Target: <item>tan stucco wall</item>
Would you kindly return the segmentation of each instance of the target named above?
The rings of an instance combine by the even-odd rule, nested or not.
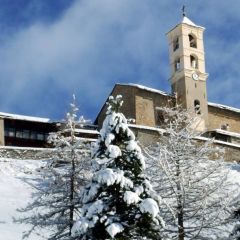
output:
[[[136,138],[140,143],[141,146],[148,146],[154,144],[159,140],[160,134],[156,131],[147,130],[143,129],[131,128],[131,129],[134,133]]]
[[[153,92],[138,88],[139,87],[124,85],[116,85],[110,95],[117,96],[115,95],[121,94],[123,98],[124,103],[121,109],[122,113],[129,119],[130,118],[135,119],[136,124],[155,127],[156,125],[156,107],[160,107],[167,106],[171,107],[173,98],[156,92]],[[98,118],[97,124],[101,127],[104,119],[106,115],[105,115],[107,107],[106,104],[99,113]]]
[[[121,110],[127,118],[129,118],[136,119],[135,110],[135,88],[130,86],[124,85],[115,85],[114,89],[112,91],[109,96],[113,96],[122,95],[123,100],[124,102],[122,107]],[[98,116],[97,123],[100,128],[101,128],[103,122],[106,116],[107,107],[106,103],[108,99],[106,99],[106,101]]]
[[[156,142],[160,142],[161,144],[161,136],[162,136],[159,132],[151,130],[143,129],[132,128],[132,129],[135,134],[136,138],[140,143],[140,144],[142,147],[146,146],[146,147],[156,143]],[[240,163],[240,148],[234,147],[230,147],[223,144],[216,143],[215,146],[218,147],[222,148],[224,151],[224,157],[225,161],[230,162],[236,162]],[[212,156],[213,158],[211,159],[214,159],[214,157]]]
[[[0,143],[1,147],[3,145],[5,145],[4,138],[4,120],[2,119],[0,119]]]
[[[173,103],[173,98],[168,96],[148,91],[141,89],[136,89],[135,103],[136,107],[136,124],[141,125],[149,126],[154,128],[157,124],[157,112],[156,108],[158,107],[162,107],[166,106],[171,107]]]
[[[208,110],[209,112],[208,116],[209,120],[209,130],[218,129],[220,129],[223,124],[228,124],[229,126],[229,131],[234,132],[240,133],[240,113],[235,113],[235,112],[222,109],[210,106],[208,106]]]
[[[136,124],[150,126],[155,126],[155,117],[154,110],[153,99],[149,97],[140,96],[136,96],[135,98],[136,104]]]

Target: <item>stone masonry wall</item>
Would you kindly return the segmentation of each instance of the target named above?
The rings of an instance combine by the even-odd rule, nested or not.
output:
[[[209,119],[208,117],[209,125],[209,130],[218,129],[220,129],[223,124],[228,124],[229,126],[229,131],[234,132],[240,133],[240,113],[236,113],[231,111],[226,110],[210,106],[209,107]]]
[[[3,146],[5,144],[4,139],[4,120],[2,119],[0,119],[0,146]]]

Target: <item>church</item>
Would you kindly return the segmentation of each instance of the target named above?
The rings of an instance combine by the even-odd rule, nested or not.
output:
[[[169,46],[170,74],[169,80],[171,85],[172,93],[166,93],[160,90],[136,84],[116,84],[109,96],[123,95],[124,104],[122,110],[127,118],[135,119],[134,124],[129,124],[135,133],[138,140],[143,144],[148,144],[157,140],[163,129],[161,128],[164,117],[161,108],[165,106],[170,107],[177,104],[199,116],[200,120],[197,129],[203,138],[214,138],[214,142],[225,149],[227,160],[231,161],[235,160],[240,162],[240,109],[235,108],[215,103],[208,102],[206,82],[208,81],[208,74],[205,69],[204,41],[203,36],[205,28],[196,24],[183,14],[182,21],[174,27],[166,34]],[[57,122],[52,122],[48,119],[43,119],[11,114],[0,113],[0,144],[3,145],[44,147],[48,133],[57,129]],[[106,112],[106,102],[95,119],[95,126],[89,126],[89,129],[82,129],[81,136],[93,139],[97,137],[97,129],[101,128]]]
[[[159,90],[136,84],[116,84],[110,94],[114,96],[120,94],[123,96],[124,104],[122,110],[126,117],[135,119],[135,124],[131,124],[139,140],[145,144],[155,141],[158,136],[157,133],[161,131],[161,127],[164,117],[161,108],[165,106],[170,107],[177,104],[190,111],[199,115],[200,121],[197,127],[202,136],[214,138],[217,145],[221,145],[228,154],[229,160],[239,160],[240,142],[240,109],[235,108],[215,103],[208,102],[207,95],[207,90],[206,83],[208,79],[208,73],[206,73],[205,66],[204,41],[203,36],[205,28],[196,24],[183,14],[183,20],[171,29],[167,34],[169,48],[170,68],[170,82],[172,91],[170,94]],[[100,111],[95,122],[98,126],[101,126],[106,112],[106,104]]]

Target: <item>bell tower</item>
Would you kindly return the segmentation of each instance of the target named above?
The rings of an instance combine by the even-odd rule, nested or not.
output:
[[[193,23],[190,19],[186,17],[183,11],[183,20],[167,33],[169,45],[170,64],[171,74],[170,80],[172,91],[176,96],[177,104],[200,116],[200,122],[197,128],[200,131],[204,131],[208,125],[208,107],[206,86],[206,82],[208,75],[205,71],[205,62],[203,36],[204,28]]]

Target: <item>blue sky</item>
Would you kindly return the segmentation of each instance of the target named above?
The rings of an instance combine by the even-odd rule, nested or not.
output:
[[[240,108],[240,63],[239,59],[240,51],[240,13],[239,15],[240,1],[232,0],[217,0],[183,1],[169,0],[162,1],[156,0],[10,0],[0,0],[0,93],[1,97],[0,106],[0,112],[6,112],[37,116],[48,117],[52,119],[62,119],[66,112],[73,93],[75,93],[81,114],[93,120],[112,89],[115,83],[137,83],[169,92],[170,88],[168,80],[170,74],[167,41],[165,33],[181,21],[181,8],[184,3],[187,7],[187,15],[193,22],[206,28],[205,37],[206,68],[209,75],[208,84],[208,100]]]

